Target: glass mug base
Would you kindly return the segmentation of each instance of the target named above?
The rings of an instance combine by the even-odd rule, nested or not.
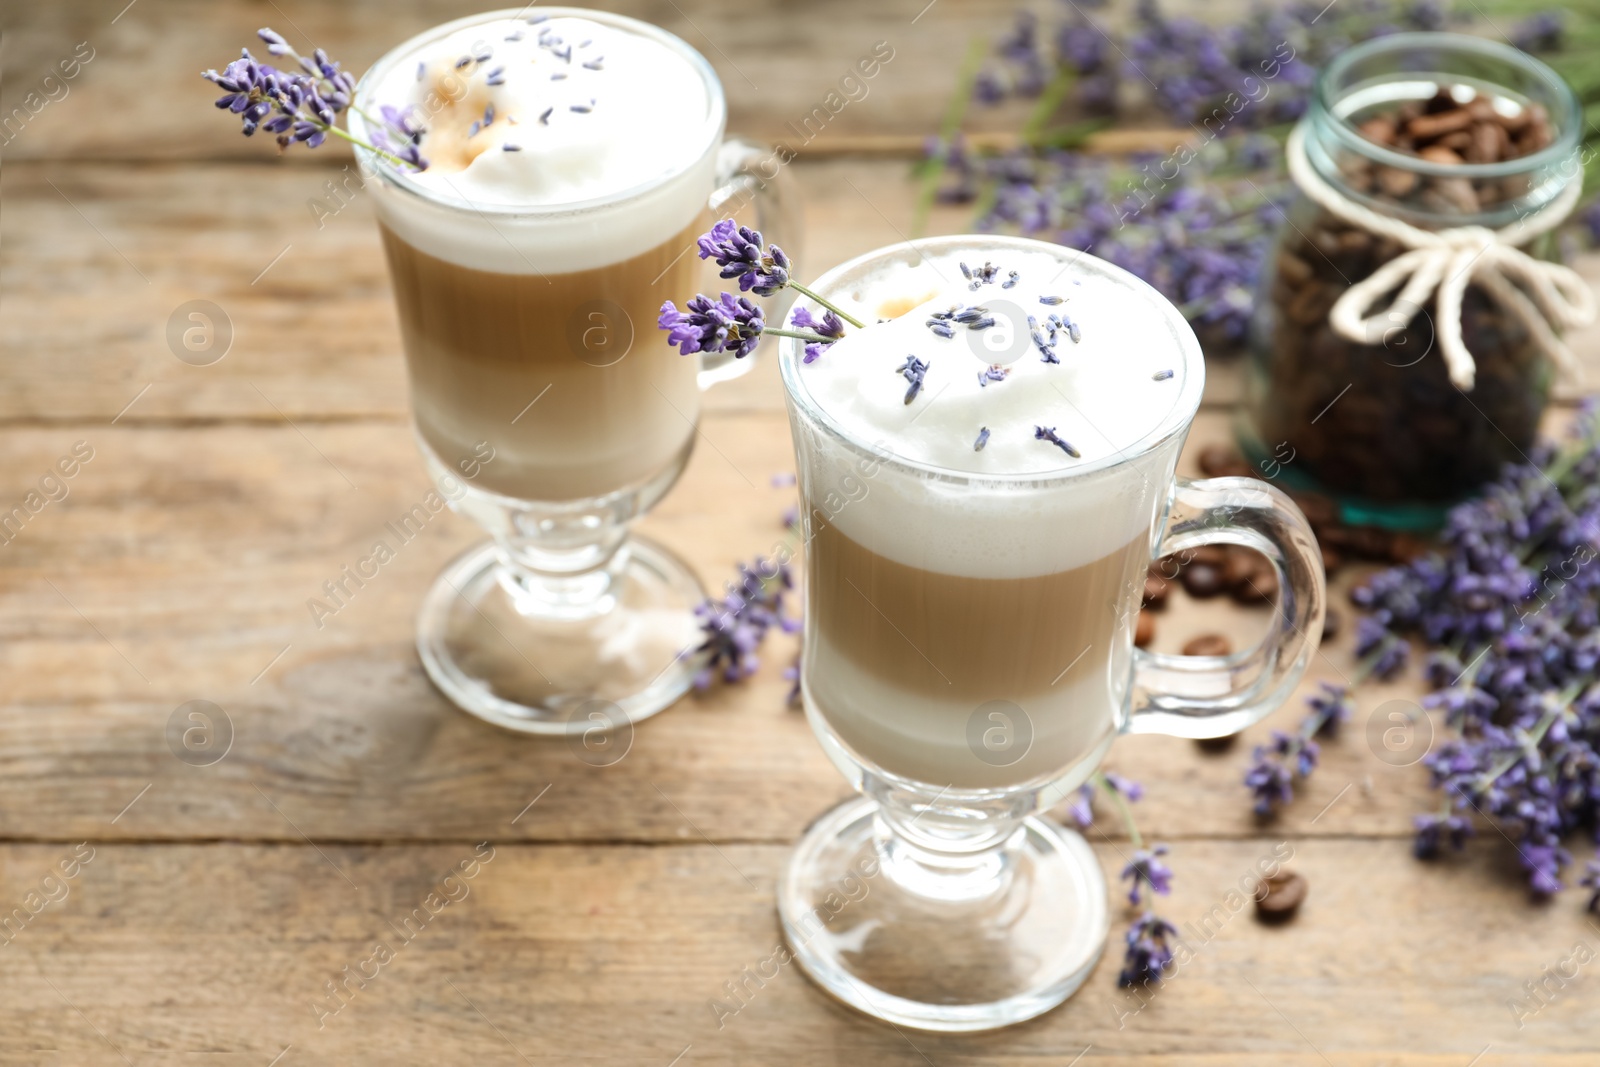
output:
[[[614,600],[609,609],[586,620],[546,616],[529,610],[512,591],[492,541],[472,548],[448,565],[431,587],[419,612],[417,646],[424,667],[434,684],[458,707],[498,726],[525,733],[555,736],[580,736],[637,722],[665,709],[687,692],[700,665],[698,656],[684,654],[700,642],[694,610],[706,593],[688,566],[662,546],[633,535],[620,551],[612,582]]]
[[[841,804],[817,820],[799,841],[778,883],[778,908],[789,949],[808,976],[831,995],[865,1014],[903,1026],[938,1032],[977,1032],[1015,1024],[1045,1013],[1071,996],[1092,972],[1103,953],[1109,928],[1107,887],[1097,859],[1082,836],[1038,817],[1024,819],[988,881],[988,891],[954,898],[921,894],[886,870],[878,803],[861,796]]]

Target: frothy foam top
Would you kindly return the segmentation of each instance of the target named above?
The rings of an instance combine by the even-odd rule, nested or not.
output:
[[[841,293],[844,308],[869,326],[852,330],[799,373],[814,400],[847,432],[864,441],[887,439],[901,458],[957,471],[996,474],[1044,473],[1120,454],[1168,421],[1181,398],[1187,358],[1169,318],[1152,304],[1152,293],[1099,271],[1075,270],[1056,253],[1006,249],[981,258],[951,254],[887,262],[867,280]],[[920,374],[921,385],[907,402],[911,374]],[[1035,436],[1041,426],[1061,442]]]
[[[425,204],[380,203],[383,220],[422,251],[468,266],[522,273],[583,269],[628,259],[680,232],[702,211],[711,188],[711,153],[722,108],[720,96],[687,47],[673,48],[670,36],[640,24],[638,30],[575,16],[539,14],[530,18],[494,17],[468,22],[415,48],[402,47],[385,60],[380,75],[362,87],[362,106],[374,116],[382,105],[395,108],[426,130],[420,146],[429,168],[400,175],[398,182],[464,205],[449,215]],[[651,185],[658,178],[662,186],[563,228],[560,218],[542,220],[542,231],[507,221],[503,208],[547,209],[582,204]],[[370,140],[367,124],[354,114],[351,127]]]
[[[859,544],[902,564],[956,576],[1020,579],[1087,565],[1148,534],[1164,509],[1185,426],[1198,405],[1205,371],[1197,342],[1178,312],[1150,287],[1106,263],[1061,247],[1013,238],[943,237],[874,254],[817,283],[822,294],[870,326],[849,332],[810,364],[800,363],[797,348],[784,350],[784,379],[855,444],[810,434],[801,455],[811,522],[828,521]],[[920,387],[907,404],[909,356],[927,365]],[[1035,433],[1048,428],[1079,455]],[[900,463],[879,465],[873,457],[891,457]]]

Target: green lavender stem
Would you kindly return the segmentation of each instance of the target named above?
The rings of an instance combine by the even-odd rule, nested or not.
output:
[[[1119,790],[1114,787],[1102,772],[1095,772],[1091,780],[1110,796],[1126,831],[1133,847],[1137,850],[1144,848],[1143,838],[1138,828],[1128,801]]]
[[[865,328],[865,324],[858,320],[802,284],[791,279],[788,284],[794,290],[812,300],[850,324],[859,328]],[[832,340],[827,338],[816,337],[812,340]]]

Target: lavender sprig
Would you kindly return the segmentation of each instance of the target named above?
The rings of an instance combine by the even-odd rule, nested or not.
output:
[[[419,149],[422,131],[403,121],[394,122],[389,114],[378,120],[353,105],[355,79],[318,48],[311,59],[298,55],[277,31],[265,27],[257,32],[272,55],[286,55],[297,61],[302,71],[283,70],[256,61],[247,48],[220,73],[212,68],[201,75],[225,91],[214,104],[240,117],[242,134],[252,136],[259,128],[275,135],[281,150],[298,143],[314,148],[321,146],[329,133],[369,150],[394,165],[421,171],[428,166]],[[337,116],[347,109],[356,110],[372,125],[373,142],[365,141],[336,126]]]
[[[684,311],[679,311],[671,300],[663,302],[658,320],[658,327],[668,331],[668,343],[679,347],[680,354],[686,355],[701,352],[713,353],[731,350],[736,358],[743,358],[755,349],[763,333],[768,332],[761,308],[749,299],[724,292],[716,301],[703,294],[690,298]]]
[[[1135,852],[1120,876],[1130,882],[1128,897],[1131,906],[1137,907],[1145,898],[1145,892],[1162,896],[1170,894],[1173,873],[1159,858],[1169,853],[1167,846],[1157,843],[1147,850],[1130,806],[1144,794],[1138,783],[1111,772],[1097,772],[1074,795],[1069,804],[1069,812],[1080,827],[1087,829],[1094,820],[1092,801],[1097,787],[1111,799]],[[1127,933],[1124,966],[1118,977],[1119,986],[1158,984],[1173,956],[1167,938],[1176,933],[1175,927],[1146,910],[1132,925]]]
[[[721,269],[721,278],[739,280],[741,291],[753,291],[762,296],[772,296],[785,287],[793,289],[857,328],[864,328],[864,324],[793,279],[790,274],[790,263],[785,253],[777,245],[766,245],[760,231],[740,226],[732,218],[724,218],[697,240],[700,259],[713,259]]]
[[[720,600],[708,599],[695,609],[704,639],[694,652],[705,656],[705,663],[694,679],[695,687],[704,691],[719,675],[724,682],[737,682],[754,674],[759,665],[757,651],[773,626],[791,634],[799,629],[799,621],[785,614],[785,598],[794,588],[793,576],[787,564],[758,558],[752,565],[740,564],[735,578],[728,583]]]
[[[764,314],[749,298],[722,292],[716,298],[700,293],[689,300],[683,312],[671,301],[663,302],[657,325],[668,332],[668,343],[677,346],[681,354],[730,350],[740,359],[753,352],[763,334],[805,340],[804,363],[814,362],[828,346],[844,336],[846,321],[860,327],[861,323],[791,279],[789,259],[778,246],[766,246],[759,231],[739,226],[731,219],[722,219],[697,240],[700,258],[716,260],[724,279],[738,279],[742,290],[761,296],[769,296],[790,287],[814,300],[826,310],[820,320],[805,308],[797,308],[790,321],[795,330],[766,325]]]
[[[1242,781],[1254,796],[1254,810],[1259,817],[1270,817],[1294,798],[1294,781],[1309,778],[1318,765],[1320,749],[1315,739],[1332,737],[1350,716],[1354,707],[1351,691],[1369,677],[1390,678],[1403,667],[1409,652],[1409,643],[1386,632],[1364,642],[1358,631],[1357,654],[1362,657],[1347,685],[1337,685],[1324,681],[1319,683],[1320,690],[1305,699],[1309,712],[1293,735],[1273,730],[1270,743],[1254,748],[1253,762]]]
[[[1600,822],[1600,550],[1600,420],[1591,399],[1576,420],[1573,438],[1564,448],[1543,442],[1528,451],[1528,463],[1508,465],[1482,496],[1451,511],[1437,551],[1380,573],[1351,594],[1370,619],[1366,640],[1378,633],[1415,636],[1431,648],[1425,671],[1434,689],[1423,703],[1441,713],[1448,738],[1421,759],[1441,797],[1437,810],[1417,816],[1414,852],[1423,859],[1466,846],[1477,824],[1487,821],[1514,843],[1533,894],[1545,897],[1562,889],[1563,870],[1573,861],[1564,842]]]
[[[807,308],[797,307],[790,319],[791,325],[811,331],[818,336],[820,340],[807,344],[804,351],[803,363],[813,363],[832,343],[842,337],[845,331],[844,324],[836,313],[831,310],[826,311],[821,319],[817,319]]]

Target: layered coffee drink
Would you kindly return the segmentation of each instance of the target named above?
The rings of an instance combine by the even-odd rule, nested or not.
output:
[[[863,766],[901,778],[956,789],[998,789],[1059,778],[1069,768],[1097,763],[1123,722],[1132,672],[1132,631],[1178,448],[1150,446],[1172,432],[1177,407],[1194,405],[1203,372],[1182,319],[1150,314],[1152,295],[1142,284],[1091,259],[1074,268],[1068,253],[976,244],[969,250],[925,256],[909,250],[850,273],[823,295],[871,326],[850,333],[790,374],[792,402],[814,413],[794,420],[807,516],[807,633],[804,685],[808,711]]]
[[[693,253],[694,235],[705,228],[722,107],[702,60],[660,32],[568,16],[494,17],[446,27],[410,54],[391,57],[365,99],[398,110],[412,126],[427,129],[420,145],[427,169],[385,176],[377,204],[406,350],[417,430],[426,446],[448,469],[485,439],[497,450],[476,486],[513,499],[556,502],[601,498],[639,485],[680,461],[692,442],[699,411],[698,363],[649,342],[663,300],[683,301],[700,287],[701,263]],[[352,116],[355,133],[368,132],[359,116]]]

